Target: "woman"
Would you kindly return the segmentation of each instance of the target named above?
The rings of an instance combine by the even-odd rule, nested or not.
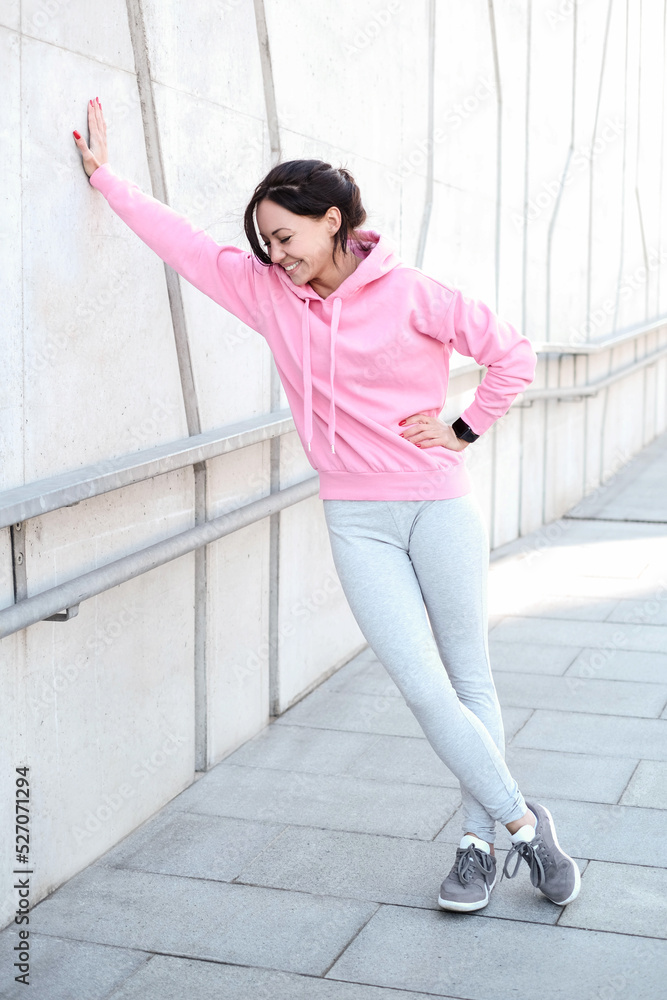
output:
[[[433,748],[460,781],[464,813],[463,834],[452,869],[440,887],[438,903],[444,910],[473,911],[486,906],[496,880],[495,823],[505,823],[513,842],[502,872],[513,878],[523,857],[529,865],[532,882],[553,902],[563,906],[579,894],[580,878],[577,864],[559,848],[551,815],[543,805],[526,803],[505,762],[503,724],[489,663],[486,598],[488,539],[461,453],[509,409],[511,401],[533,380],[536,356],[529,341],[487,307],[401,261],[389,240],[373,230],[361,230],[367,216],[352,175],[318,160],[295,160],[276,165],[258,185],[245,212],[245,231],[253,253],[219,244],[176,212],[114,173],[108,163],[105,122],[98,98],[87,107],[91,147],[74,132],[89,180],[133,231],[178,273],[265,338],[272,351],[306,455],[320,476],[320,492],[335,565],[347,599],[365,638],[402,693]],[[445,403],[449,358],[454,349],[488,367],[471,403],[451,427],[437,419]]]

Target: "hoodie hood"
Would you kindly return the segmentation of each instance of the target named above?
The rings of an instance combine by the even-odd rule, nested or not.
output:
[[[281,265],[274,265],[280,279],[292,293],[302,300],[301,327],[303,366],[303,385],[305,420],[304,431],[309,452],[313,434],[312,383],[310,329],[310,305],[313,300],[322,303],[331,300],[332,306],[330,325],[329,379],[330,383],[330,406],[328,424],[328,438],[331,450],[335,454],[336,409],[334,387],[336,338],[344,302],[361,288],[380,278],[403,263],[397,252],[396,245],[387,237],[372,229],[356,231],[362,242],[373,243],[372,249],[364,254],[354,241],[348,240],[347,248],[362,259],[355,271],[345,279],[337,289],[324,299],[308,283],[297,287]]]

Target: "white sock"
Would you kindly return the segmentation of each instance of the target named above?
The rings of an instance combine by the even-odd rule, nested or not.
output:
[[[517,832],[511,835],[511,839],[513,843],[525,842],[530,843],[534,838],[536,834],[535,827],[529,824],[527,824],[519,828]]]
[[[462,839],[460,843],[460,848],[465,849],[471,844],[486,853],[491,854],[490,844],[472,835],[466,834]]]

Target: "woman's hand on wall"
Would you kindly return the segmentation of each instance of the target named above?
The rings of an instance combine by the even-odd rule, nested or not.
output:
[[[96,96],[95,100],[90,100],[88,106],[88,123],[90,140],[90,147],[78,132],[73,132],[75,143],[82,154],[84,169],[89,178],[100,165],[108,162],[106,131],[106,126],[100,102]]]
[[[399,423],[405,426],[405,430],[400,434],[407,440],[411,440],[417,447],[428,448],[436,446],[442,446],[455,451],[463,451],[470,443],[457,438],[451,426],[444,423],[438,419],[424,414],[413,414]]]

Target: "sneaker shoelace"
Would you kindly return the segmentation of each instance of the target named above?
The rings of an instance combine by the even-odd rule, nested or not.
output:
[[[493,862],[490,855],[476,848],[471,844],[465,849],[457,848],[456,861],[449,875],[457,875],[462,885],[472,881],[478,871],[484,878],[493,871]]]
[[[521,860],[525,860],[529,867],[531,883],[538,888],[545,878],[548,871],[554,864],[540,835],[536,834],[532,842],[521,842],[514,844],[508,853],[504,863],[502,877],[513,878],[517,873]],[[512,858],[517,859],[513,870],[510,874],[509,867]]]

